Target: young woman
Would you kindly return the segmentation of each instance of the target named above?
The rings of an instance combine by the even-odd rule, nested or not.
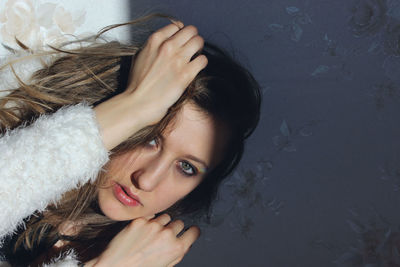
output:
[[[4,135],[0,138],[0,205],[2,209],[0,216],[0,233],[3,243],[3,256],[14,266],[36,266],[45,263],[62,266],[76,266],[81,263],[87,266],[173,266],[181,260],[199,234],[198,227],[191,227],[185,231],[182,220],[170,221],[172,216],[208,209],[220,183],[237,165],[243,152],[244,141],[255,128],[259,118],[260,100],[259,88],[251,74],[218,48],[203,41],[195,27],[173,22],[152,34],[144,44],[123,45],[117,42],[97,43],[68,51],[57,49],[56,60],[34,73],[28,82],[19,80],[20,85],[0,100],[0,129]]]

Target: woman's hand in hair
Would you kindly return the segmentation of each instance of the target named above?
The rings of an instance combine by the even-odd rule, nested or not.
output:
[[[87,263],[85,266],[117,266],[121,267],[128,266],[141,266],[158,267],[173,266],[180,262],[193,243],[199,236],[200,232],[197,227],[192,227],[177,237],[178,234],[184,229],[184,225],[182,221],[171,221],[170,215],[164,214],[156,218],[149,220],[144,218],[140,218],[133,221],[127,226],[117,235],[113,239],[109,244],[106,250],[95,260]]]
[[[177,21],[162,28],[151,35],[145,45],[132,64],[128,87],[124,92],[99,105],[95,108],[97,119],[102,130],[103,140],[107,148],[111,149],[144,127],[155,124],[165,116],[168,110],[179,98],[193,79],[207,64],[207,59],[203,54],[193,58],[195,54],[201,50],[204,44],[203,38],[198,35],[197,29],[193,26],[184,26]]]

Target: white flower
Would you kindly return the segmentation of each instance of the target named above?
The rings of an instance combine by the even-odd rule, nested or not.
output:
[[[54,17],[54,20],[57,25],[64,33],[73,34],[75,31],[75,27],[71,13],[67,12],[64,8],[59,6],[56,9]]]
[[[37,43],[39,37],[35,33],[39,30],[37,25],[36,20],[33,3],[29,0],[10,0],[5,4],[5,8],[2,14],[2,20],[4,23],[1,27],[1,36],[3,40],[6,44],[10,44],[15,43],[15,37],[23,43],[28,44]]]
[[[5,4],[3,9],[0,13],[0,34],[1,42],[13,48],[19,48],[15,41],[16,38],[31,49],[39,49],[43,48],[48,44],[56,45],[67,40],[65,35],[73,35],[78,27],[82,25],[85,19],[86,13],[82,11],[73,15],[59,4],[46,2],[42,4],[40,0],[8,0]]]

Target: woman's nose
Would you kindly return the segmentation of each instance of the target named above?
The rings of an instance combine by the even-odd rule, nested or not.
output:
[[[166,174],[164,170],[166,168],[162,165],[164,164],[158,160],[154,160],[151,162],[147,162],[146,166],[144,166],[131,174],[131,180],[135,187],[141,190],[149,192],[154,190],[161,181]]]

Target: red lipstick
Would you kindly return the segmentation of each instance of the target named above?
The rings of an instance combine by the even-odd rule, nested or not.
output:
[[[132,193],[128,188],[117,183],[114,183],[113,188],[113,192],[116,198],[123,204],[127,206],[135,206],[142,205],[139,198]]]

